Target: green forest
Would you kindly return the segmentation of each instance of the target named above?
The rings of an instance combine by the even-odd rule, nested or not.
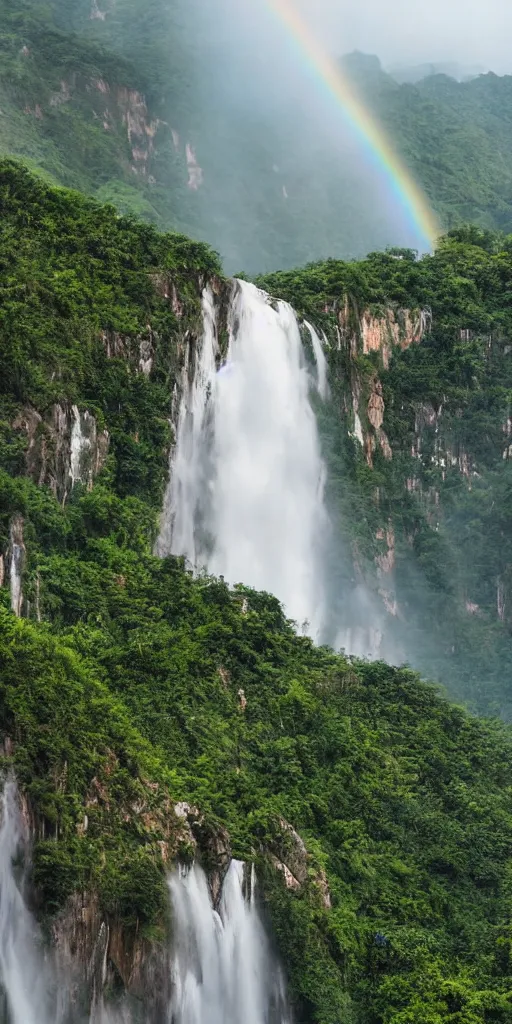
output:
[[[200,330],[200,294],[207,279],[221,296],[226,283],[216,255],[204,245],[166,234],[73,192],[52,188],[12,161],[0,165],[0,322],[1,340],[0,550],[7,566],[12,522],[23,525],[23,616],[12,615],[8,585],[1,588],[0,701],[5,764],[14,768],[38,823],[32,866],[40,913],[48,928],[74,892],[94,891],[106,918],[158,945],[168,929],[163,843],[169,859],[191,859],[191,847],[171,809],[178,800],[198,805],[204,817],[202,842],[227,830],[234,856],[256,862],[268,917],[286,972],[299,1024],[507,1024],[512,1014],[510,891],[512,828],[510,728],[498,720],[473,718],[462,702],[508,714],[509,621],[492,614],[490,554],[507,564],[509,461],[503,458],[502,418],[511,398],[506,363],[512,254],[508,239],[476,230],[452,232],[434,255],[418,261],[409,251],[372,255],[360,263],[328,262],[264,281],[275,295],[290,299],[332,338],[338,309],[350,302],[356,328],[363,309],[432,307],[433,327],[423,343],[395,351],[386,371],[380,355],[331,348],[334,403],[324,411],[323,436],[333,446],[333,497],[371,563],[378,524],[392,515],[432,601],[429,612],[442,649],[444,630],[461,628],[461,650],[451,658],[454,704],[410,669],[350,659],[299,636],[274,597],[191,573],[180,558],[157,559],[152,554],[166,479],[170,405],[184,337]],[[425,491],[403,490],[417,402],[445,408],[444,444],[454,431],[479,469],[477,484],[431,466],[426,431],[424,459],[415,467]],[[349,373],[367,388],[379,373],[385,398],[387,432],[396,457],[368,466],[332,406],[341,408]],[[91,415],[110,444],[89,485],[68,486],[55,410],[65,418],[72,406]],[[302,886],[290,891],[273,864],[293,862],[288,825],[299,832],[308,850]],[[434,531],[427,506],[432,473],[442,501],[442,531]],[[476,556],[459,564],[454,538],[461,526]],[[150,344],[154,360],[149,375],[138,370],[142,342]],[[476,620],[463,615],[466,589],[483,610]],[[412,601],[411,580],[398,582],[401,602]],[[479,648],[470,672],[469,644]]]

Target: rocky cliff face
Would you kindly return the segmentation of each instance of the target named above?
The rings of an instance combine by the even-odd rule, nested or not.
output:
[[[50,492],[64,510],[76,495],[91,491],[103,472],[113,472],[129,446],[138,460],[144,431],[151,416],[162,450],[150,452],[159,462],[162,493],[168,465],[168,445],[174,444],[175,412],[179,402],[183,365],[194,366],[194,351],[202,333],[201,296],[207,282],[215,295],[219,333],[225,334],[227,303],[231,285],[212,273],[201,272],[194,263],[202,248],[197,245],[186,269],[175,271],[145,269],[139,288],[149,290],[154,299],[145,300],[143,327],[140,331],[101,329],[77,344],[87,351],[87,374],[112,381],[105,393],[98,382],[90,387],[90,401],[64,397],[77,389],[59,383],[69,351],[65,348],[52,373],[44,366],[42,375],[57,392],[65,393],[59,401],[19,402],[8,425],[10,446],[23,453],[18,469],[38,488]],[[0,586],[10,587],[12,608],[17,615],[41,618],[40,579],[34,556],[39,543],[24,511],[6,512],[5,540],[0,540]],[[151,141],[154,135],[140,95],[121,90],[116,96],[127,132],[132,141],[146,136]],[[106,104],[112,100],[111,89],[100,78],[90,86]],[[142,425],[132,411],[142,400],[148,404]],[[124,393],[123,402],[110,400],[111,393],[120,387]],[[60,104],[64,103],[72,92],[71,85],[62,88]],[[20,508],[26,508],[26,498],[16,501]],[[121,456],[118,450],[119,442],[124,448]],[[132,409],[125,421],[127,406]],[[147,302],[155,308],[149,313]],[[23,594],[28,580],[27,597]]]
[[[116,1013],[121,1010],[122,1020],[134,1024],[143,1020],[151,1024],[164,1024],[168,1017],[172,986],[175,982],[171,969],[172,943],[172,924],[169,913],[169,898],[166,893],[162,913],[149,932],[113,908],[107,908],[98,890],[86,887],[75,890],[57,915],[46,921],[49,940],[48,955],[59,991],[61,1011],[66,1007],[73,1020],[85,1013],[92,1024],[117,1019]],[[206,872],[214,905],[218,907],[221,889],[232,858],[229,835],[223,827],[208,824],[198,808],[185,803],[172,804],[169,797],[159,784],[148,779],[138,779],[138,800],[129,799],[112,783],[119,765],[115,754],[111,751],[103,770],[92,780],[85,798],[83,818],[76,828],[81,841],[103,820],[102,829],[111,836],[117,824],[139,836],[138,841],[161,862],[163,887],[165,873],[170,873],[180,863],[200,862]],[[28,866],[32,849],[49,840],[49,824],[38,803],[16,789],[19,823],[11,823],[19,837],[18,858]],[[11,778],[9,766],[18,745],[5,735],[0,748],[0,771],[3,786]],[[24,890],[37,913],[41,895],[37,889],[25,884]],[[63,794],[67,783],[66,765],[55,785]],[[119,870],[130,870],[130,865],[123,864]],[[9,871],[9,864],[2,864],[3,871]]]
[[[432,318],[429,310],[388,309],[377,315],[368,310],[359,313],[350,307],[349,299],[345,299],[341,309],[337,311],[337,347],[348,355],[355,436],[363,447],[367,463],[372,469],[375,450],[380,449],[385,459],[391,460],[393,454],[384,428],[385,404],[379,370],[388,370],[393,353],[396,349],[404,351],[413,345],[419,345],[431,327]],[[374,355],[377,366],[372,372],[367,365],[360,363],[361,357]]]
[[[62,1003],[75,1018],[77,1013],[86,1013],[91,1024],[101,1024],[120,1011],[126,1024],[163,1024],[167,1021],[176,979],[172,971],[172,921],[166,913],[150,936],[104,908],[97,892],[86,889],[72,894],[59,914],[51,920],[49,954],[53,963]],[[186,803],[178,803],[174,807],[164,801],[161,812],[150,811],[143,799],[135,806],[120,808],[126,823],[137,829],[142,837],[155,831],[166,837],[158,843],[165,871],[171,872],[186,855],[189,865],[194,860],[202,866],[206,874],[214,907],[218,910],[223,883],[232,860],[230,837],[224,828],[207,824],[199,809]],[[274,849],[280,852],[281,861],[270,850],[260,851],[269,869],[283,877],[286,888],[296,890],[304,889],[310,876],[320,904],[327,911],[332,905],[324,870],[312,870],[305,844],[292,827],[282,818]],[[20,801],[25,833],[30,845],[44,837],[45,824],[21,793]],[[95,779],[88,798],[89,809],[99,801],[108,805],[110,799],[107,785]],[[3,757],[12,757],[14,746],[10,739],[5,739],[2,750]],[[80,828],[83,835],[88,830],[87,813]],[[36,891],[32,893],[36,906],[38,895]]]
[[[98,430],[96,419],[87,409],[81,410],[75,405],[61,403],[55,405],[44,414],[29,406],[21,409],[13,421],[12,428],[24,438],[26,445],[26,474],[39,486],[49,487],[60,503],[65,504],[75,486],[79,483],[91,490],[96,478],[106,463],[109,445],[109,435],[107,430]]]

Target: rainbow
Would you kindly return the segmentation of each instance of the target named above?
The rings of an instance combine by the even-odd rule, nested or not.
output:
[[[341,67],[332,59],[313,35],[308,25],[296,8],[291,0],[266,0],[268,7],[289,31],[303,56],[311,67],[321,84],[325,87],[341,108],[345,116],[371,155],[373,163],[383,172],[393,192],[413,227],[428,249],[432,249],[443,230],[426,197],[376,119],[358,96]]]

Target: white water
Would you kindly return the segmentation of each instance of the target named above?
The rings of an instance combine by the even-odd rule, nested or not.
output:
[[[172,1024],[287,1024],[283,978],[272,959],[263,927],[255,904],[253,886],[249,899],[244,898],[244,865],[233,860],[226,877],[218,914],[213,908],[205,876],[198,866],[175,873],[170,882],[174,919],[175,945],[173,970],[175,987],[171,1013]]]
[[[314,636],[321,636],[326,614],[323,561],[328,522],[324,504],[325,471],[321,456],[315,416],[310,403],[311,376],[308,370],[295,314],[289,305],[280,301],[274,309],[268,296],[251,284],[236,282],[229,316],[229,346],[225,365],[216,373],[217,342],[211,300],[207,292],[203,301],[204,337],[192,383],[185,368],[176,447],[171,464],[171,478],[164,509],[158,553],[184,554],[195,568],[205,567],[215,575],[223,575],[230,584],[242,583],[275,594],[284,604],[287,614]],[[325,358],[319,337],[309,328],[317,362],[318,390],[325,395],[327,386]]]
[[[11,608],[15,615],[20,617],[23,604],[22,577],[22,573],[24,553],[22,543],[22,526],[19,520],[14,520],[11,525],[10,533],[11,549],[10,576],[10,590]]]
[[[13,866],[15,860],[24,850],[27,840],[26,830],[22,816],[15,783],[9,780],[5,785],[1,800],[0,855],[0,981],[7,1003],[9,1024],[48,1024],[56,1018],[50,1011],[50,985],[43,960],[41,938],[36,925],[26,905]]]
[[[155,552],[162,558],[171,553],[185,555],[193,566],[197,564],[199,554],[196,539],[196,522],[201,497],[206,486],[205,477],[205,445],[207,437],[206,425],[209,402],[215,378],[217,348],[215,311],[212,291],[208,288],[204,291],[202,301],[203,323],[203,335],[197,350],[195,363],[191,364],[190,349],[187,348],[181,383],[182,395],[177,422],[174,426],[176,434],[176,443],[171,456],[170,477],[165,497],[160,532]]]
[[[329,396],[328,373],[328,366],[323,343],[314,327],[307,321],[303,322],[310,335],[313,351],[315,358],[317,374],[317,387],[320,397],[325,401]]]
[[[84,434],[82,427],[82,420],[80,412],[77,406],[72,406],[73,423],[71,432],[70,449],[70,472],[72,489],[79,482],[86,482],[83,478],[83,463],[84,457],[91,451],[91,439]],[[85,413],[85,417],[88,417],[88,413]]]
[[[81,459],[83,436],[82,438],[81,420],[79,411],[77,407],[73,405],[72,410],[73,422],[71,434],[70,451],[70,472],[73,487],[80,480]]]
[[[224,575],[230,583],[243,583],[276,595],[283,603],[289,616],[301,624],[307,622],[309,631],[315,636],[323,626],[324,608],[322,552],[322,534],[328,524],[323,502],[324,474],[315,416],[310,403],[310,380],[295,314],[290,306],[280,301],[274,310],[266,294],[241,281],[232,306],[228,358],[229,371],[218,375],[214,395],[213,479],[211,529],[214,543],[208,566],[215,575]]]

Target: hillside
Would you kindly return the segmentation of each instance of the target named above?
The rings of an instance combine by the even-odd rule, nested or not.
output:
[[[228,60],[216,38],[215,19],[200,0],[192,4],[154,0],[144,6],[125,0],[104,4],[58,0],[43,6],[33,0],[3,0],[0,10],[0,67],[1,154],[16,154],[53,181],[80,190],[155,224],[205,239],[221,253],[228,270],[260,273],[328,257],[351,258],[391,245],[419,246],[414,230],[391,201],[346,130],[341,113],[324,109],[322,96],[301,79],[296,82],[297,93],[260,80],[262,72],[246,40]],[[444,75],[433,75],[413,84],[399,84],[382,70],[377,59],[355,54],[344,64],[423,186],[446,228],[469,221],[490,229],[512,231],[512,203],[510,101],[512,79],[488,74],[460,83]]]
[[[1,510],[0,715],[5,765],[13,765],[30,806],[34,834],[33,871],[35,906],[58,941],[77,934],[74,968],[90,965],[102,920],[107,926],[106,993],[129,993],[156,1022],[151,969],[168,933],[164,869],[197,853],[215,879],[230,853],[257,862],[267,920],[271,922],[299,1024],[490,1024],[511,1019],[509,868],[512,828],[509,727],[472,718],[407,669],[338,656],[295,633],[275,598],[205,576],[194,578],[179,558],[158,559],[152,555],[165,484],[174,390],[187,345],[194,349],[200,333],[200,292],[209,281],[222,314],[230,288],[209,248],[126,219],[75,194],[49,188],[9,161],[0,170]],[[438,534],[430,528],[424,486],[431,472],[448,511],[440,468],[426,458],[413,462],[419,485],[404,493],[405,453],[398,455],[399,440],[413,431],[416,394],[437,408],[440,369],[447,381],[467,365],[466,390],[450,389],[444,402],[455,423],[470,423],[485,451],[474,450],[506,490],[509,466],[478,428],[484,399],[498,420],[507,395],[487,375],[503,370],[509,321],[503,298],[511,274],[509,249],[496,250],[490,237],[449,238],[437,256],[421,261],[377,255],[358,265],[329,264],[271,280],[277,294],[288,294],[335,338],[347,294],[353,309],[433,306],[433,333],[407,351],[358,351],[349,330],[332,354],[331,379],[335,400],[322,429],[327,444],[336,407],[338,435],[354,425],[352,397],[343,418],[342,363],[369,402],[368,383],[382,375],[395,475],[377,453],[384,436],[359,405],[367,452],[347,437],[342,449],[353,457],[347,468],[331,467],[334,484],[342,471],[347,485],[344,513],[362,551],[366,536],[373,536],[366,560],[383,551],[373,532],[388,513],[412,532],[414,549],[446,613],[456,620],[458,603],[435,575],[445,556],[429,552]],[[458,497],[461,516],[481,491],[454,467],[445,494]],[[496,363],[488,362],[479,331],[493,329]],[[475,335],[460,345],[460,316]],[[481,635],[494,635],[486,606]],[[462,660],[456,687],[468,685]]]
[[[365,652],[375,648],[371,629],[384,633],[388,660],[408,660],[481,713],[498,712],[510,718],[510,607],[510,527],[511,446],[510,284],[512,272],[510,241],[474,228],[451,232],[434,255],[418,261],[410,251],[377,253],[358,263],[327,262],[299,271],[273,275],[261,281],[268,290],[288,298],[302,314],[323,327],[332,345],[328,353],[334,401],[320,415],[329,474],[330,504],[336,535],[343,538],[352,558],[337,568],[343,596],[354,572],[369,585],[368,606],[359,612],[367,631]]]
[[[83,31],[89,24],[90,7],[66,3],[41,6],[28,1],[4,0],[0,10],[0,50],[2,57],[0,73],[1,153],[17,155],[49,180],[92,194],[144,219],[170,226],[187,223],[189,200],[187,160],[185,142],[177,144],[177,134],[186,118],[186,72],[179,60],[179,41],[174,42],[174,62],[169,49],[171,36],[165,37],[166,64],[169,68],[166,96],[172,102],[175,119],[170,125],[162,121],[162,104],[154,100],[160,86],[155,42],[144,61],[144,49],[137,62],[114,52],[102,39],[89,38]],[[145,17],[151,26],[151,7]],[[114,22],[113,33],[118,38],[117,26]]]
[[[512,152],[512,77],[489,73],[461,83],[443,74],[429,76],[414,84],[398,85],[381,70],[376,74],[370,59],[355,55],[347,60],[347,66],[372,106],[388,129],[407,162],[423,186],[446,228],[463,223],[474,223],[485,229],[495,229],[510,233],[512,228],[510,160]]]

